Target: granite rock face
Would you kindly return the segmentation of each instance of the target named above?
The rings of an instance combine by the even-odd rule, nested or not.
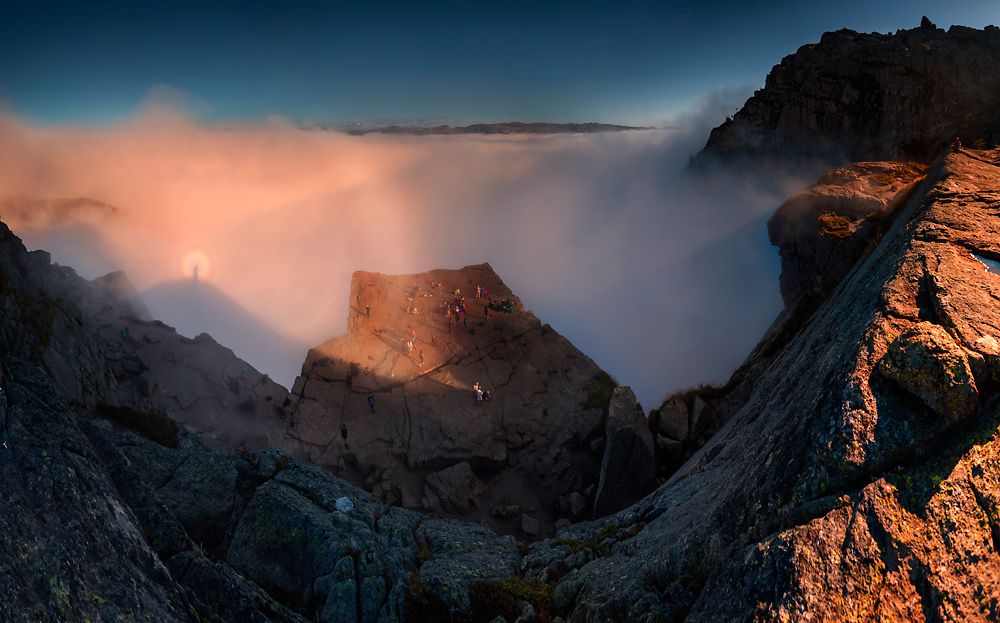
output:
[[[769,72],[763,89],[757,90],[739,111],[712,132],[704,150],[697,157],[696,166],[715,161],[844,162],[872,160],[929,160],[957,134],[967,146],[981,138],[987,147],[995,145],[1000,135],[1000,71],[1000,28],[991,25],[982,30],[953,25],[947,32],[929,23],[893,34],[859,33],[848,29],[825,33],[818,44],[806,45],[784,59]]]
[[[882,234],[889,218],[911,197],[926,169],[918,165],[882,162],[863,162],[823,175],[816,184],[786,200],[768,220],[768,233],[771,244],[779,248],[782,270],[780,279],[781,293],[786,306],[791,306],[804,295],[822,299],[838,284],[867,250],[873,239]]]
[[[506,504],[537,508],[544,535],[551,536],[557,515],[553,510],[558,497],[597,483],[600,457],[588,445],[602,433],[600,408],[586,407],[589,387],[600,368],[548,325],[543,325],[507,287],[487,263],[456,270],[438,270],[423,274],[391,276],[365,272],[354,273],[347,333],[311,350],[289,395],[295,425],[277,445],[292,456],[331,469],[359,485],[376,472],[392,472],[388,483],[383,476],[366,485],[400,498],[404,489],[426,501],[423,507],[446,516],[486,522],[501,533],[518,533],[517,522],[499,520],[488,509]],[[460,465],[476,482],[468,494],[454,495],[457,486],[445,485],[441,475]],[[490,398],[478,401],[474,389],[477,384]],[[485,287],[486,293],[477,299],[477,286]],[[349,431],[346,442],[341,436],[342,425]],[[465,314],[455,314],[464,299]]]
[[[820,309],[782,344],[755,384],[748,402],[700,452],[651,496],[595,524],[579,524],[562,529],[557,540],[540,543],[525,557],[526,576],[554,582],[554,612],[570,620],[688,621],[881,620],[993,620],[998,618],[1000,555],[995,539],[1000,495],[1000,411],[995,382],[1000,363],[1000,279],[978,259],[999,257],[997,204],[1000,200],[1000,166],[995,152],[945,152],[874,249],[857,263]]]
[[[634,503],[647,493],[654,480],[654,454],[653,440],[643,413],[637,410],[635,394],[627,387],[618,387],[613,391],[606,428],[606,444],[594,506],[594,517],[601,517],[614,513]]]
[[[918,397],[929,407],[941,416],[954,421],[961,421],[975,413],[979,406],[979,395],[967,355],[946,330],[940,326],[929,322],[922,322],[906,329],[891,342],[885,356],[880,363],[879,370],[883,376],[897,382],[900,386]]]
[[[469,512],[470,502],[478,507],[481,499],[487,488],[475,475],[467,462],[463,462],[444,470],[428,475],[425,480],[425,495],[429,500],[427,507],[440,513],[444,511],[456,514],[464,514]]]

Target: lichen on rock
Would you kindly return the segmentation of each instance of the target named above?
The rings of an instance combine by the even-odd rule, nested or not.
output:
[[[956,422],[964,420],[975,412],[979,405],[978,393],[968,358],[961,348],[944,328],[929,322],[920,322],[905,330],[891,342],[886,354],[879,364],[879,371],[886,378],[897,382],[900,386],[918,397],[929,407],[941,416]]]

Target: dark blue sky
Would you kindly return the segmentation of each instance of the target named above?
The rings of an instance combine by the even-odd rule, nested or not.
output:
[[[917,26],[924,13],[943,28],[955,23],[979,28],[1000,21],[1000,5],[992,1],[949,2],[921,0],[905,2],[643,2],[629,3],[447,2],[414,4],[361,2],[278,2],[184,3],[130,2],[58,4],[23,3],[5,9],[0,20],[0,101],[9,111],[38,123],[75,122],[102,124],[133,114],[156,85],[168,85],[186,94],[192,110],[206,120],[259,121],[275,113],[296,122],[435,116],[454,124],[514,120],[661,124],[712,91],[759,88],[771,66],[803,44],[816,42],[824,31],[842,28],[885,32]]]

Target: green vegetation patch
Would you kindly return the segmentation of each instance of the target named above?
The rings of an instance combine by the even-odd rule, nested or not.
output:
[[[432,589],[424,584],[418,569],[410,572],[408,587],[403,600],[404,620],[419,623],[445,623],[453,620],[450,606]]]
[[[622,531],[616,524],[609,522],[603,526],[597,534],[585,540],[570,538],[556,539],[552,541],[552,546],[568,546],[570,550],[566,553],[567,557],[587,549],[592,550],[596,556],[601,557],[608,555],[610,551],[609,545],[633,537],[641,531],[646,525],[642,522],[635,524],[630,529]]]
[[[434,555],[434,551],[433,546],[427,543],[422,543],[419,547],[417,555],[417,559],[418,567],[420,566],[428,560]]]
[[[166,416],[146,411],[137,410],[128,406],[117,406],[104,402],[99,402],[95,408],[94,413],[112,420],[163,446],[170,448],[176,448],[178,444],[178,430],[176,422]]]
[[[853,233],[850,228],[852,220],[848,217],[831,212],[827,212],[818,217],[820,225],[820,230],[837,240],[842,240],[848,238]]]
[[[689,409],[693,406],[696,397],[700,397],[703,401],[707,401],[722,398],[733,388],[728,382],[725,386],[713,384],[700,384],[675,391],[665,397],[661,407],[674,400],[679,400],[685,403]]]
[[[499,584],[481,580],[472,583],[468,592],[470,607],[471,621],[493,622],[499,615],[508,621],[515,621],[521,616],[523,609],[515,600],[511,592]]]
[[[600,408],[606,416],[609,411],[610,403],[613,392],[618,386],[617,380],[605,371],[599,370],[595,375],[588,392],[588,398],[584,408]]]
[[[551,612],[553,608],[553,598],[554,582],[540,583],[533,579],[525,579],[515,576],[503,581],[500,586],[502,590],[513,598],[530,603],[533,607],[539,619],[544,621],[551,620]]]

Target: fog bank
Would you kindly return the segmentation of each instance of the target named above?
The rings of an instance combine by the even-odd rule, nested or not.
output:
[[[151,104],[132,119],[109,128],[35,127],[10,115],[0,118],[0,216],[32,248],[46,248],[57,262],[72,266],[88,279],[123,268],[140,291],[149,291],[152,315],[190,335],[204,330],[283,384],[290,385],[306,352],[291,365],[286,347],[317,344],[345,331],[350,279],[355,269],[402,274],[488,262],[530,309],[635,392],[648,409],[671,389],[707,381],[723,382],[748,353],[780,309],[777,251],[768,246],[764,222],[777,205],[803,182],[785,179],[770,192],[748,181],[713,175],[692,182],[679,174],[689,156],[704,144],[709,126],[721,120],[718,110],[733,110],[729,100],[681,121],[682,129],[601,134],[518,137],[353,137],[331,132],[303,131],[280,124],[249,128],[206,128],[168,106]],[[287,340],[284,355],[259,344],[248,350],[226,332],[226,304],[196,314],[171,291],[170,283],[190,279],[196,265],[200,278],[246,313],[237,330]]]

